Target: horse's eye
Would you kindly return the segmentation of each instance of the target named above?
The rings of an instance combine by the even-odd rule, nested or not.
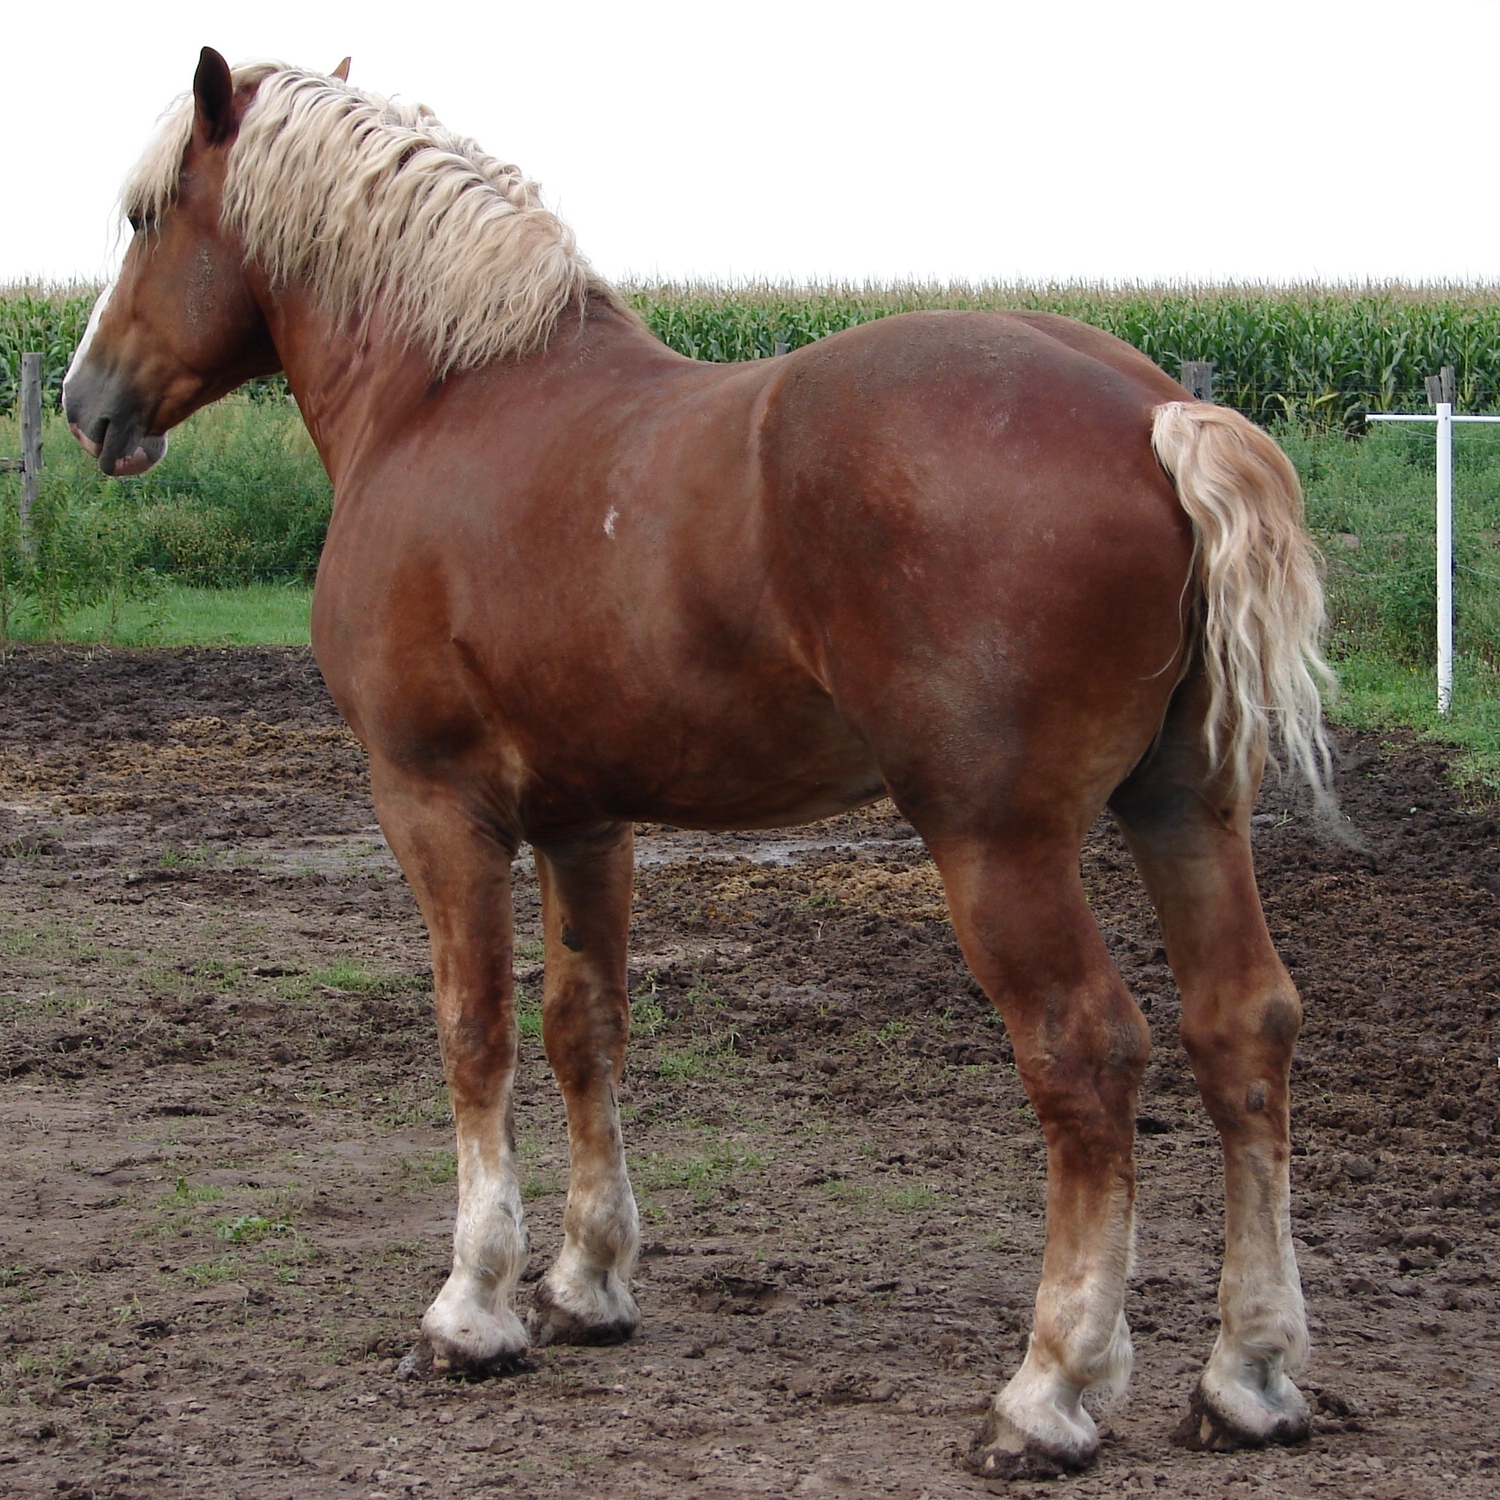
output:
[[[140,233],[144,221],[142,215],[137,212],[132,211],[127,216],[128,221],[133,232]]]

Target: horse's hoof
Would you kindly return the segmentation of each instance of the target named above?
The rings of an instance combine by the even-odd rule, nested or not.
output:
[[[509,1351],[484,1358],[475,1358],[457,1350],[436,1348],[432,1340],[424,1334],[397,1366],[396,1377],[401,1380],[462,1379],[481,1379],[513,1373],[526,1367],[526,1350]]]
[[[1012,1421],[997,1410],[991,1409],[974,1439],[962,1465],[971,1473],[983,1479],[1022,1481],[1054,1479],[1087,1467],[1097,1455],[1097,1442],[1090,1450],[1067,1453],[1039,1443],[1022,1432]]]
[[[533,1344],[539,1348],[549,1344],[602,1345],[621,1343],[629,1340],[640,1326],[641,1318],[633,1298],[626,1294],[622,1304],[595,1310],[595,1316],[587,1317],[563,1305],[545,1279],[537,1284],[534,1294],[534,1305],[529,1321],[529,1330]]]
[[[1226,1452],[1272,1445],[1291,1445],[1304,1441],[1310,1433],[1310,1414],[1298,1391],[1296,1402],[1287,1402],[1287,1409],[1279,1411],[1255,1405],[1253,1423],[1235,1419],[1200,1384],[1194,1391],[1188,1412],[1170,1436],[1173,1444],[1193,1451]]]
[[[444,1377],[478,1379],[512,1372],[523,1367],[529,1346],[525,1328],[509,1308],[497,1314],[471,1306],[445,1304],[440,1298],[424,1315],[419,1342],[398,1366],[397,1376],[404,1379],[428,1379]]]

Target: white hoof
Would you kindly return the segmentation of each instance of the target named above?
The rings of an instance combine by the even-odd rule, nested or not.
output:
[[[641,1315],[634,1297],[624,1279],[614,1272],[564,1279],[555,1265],[536,1287],[532,1329],[537,1345],[556,1343],[597,1344],[621,1342],[631,1337],[641,1324]]]
[[[1231,1451],[1236,1448],[1292,1444],[1307,1438],[1312,1417],[1305,1397],[1284,1371],[1280,1356],[1269,1360],[1230,1359],[1215,1352],[1199,1381],[1187,1415],[1172,1436],[1176,1444],[1200,1451]]]
[[[471,1299],[445,1289],[427,1310],[422,1321],[422,1338],[430,1354],[430,1369],[411,1372],[439,1374],[492,1373],[514,1368],[525,1356],[529,1348],[527,1330],[517,1315],[507,1307],[489,1311]],[[421,1347],[408,1359],[420,1359]]]
[[[1086,1467],[1098,1456],[1099,1440],[1095,1421],[1081,1403],[1081,1389],[1055,1374],[1045,1374],[1025,1365],[996,1398],[994,1404],[974,1440],[965,1465],[979,1477],[1017,1480],[1049,1478]]]

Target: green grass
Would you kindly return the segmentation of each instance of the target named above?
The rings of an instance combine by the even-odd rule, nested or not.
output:
[[[755,1153],[717,1142],[702,1154],[650,1153],[640,1158],[632,1167],[632,1180],[648,1193],[673,1189],[688,1189],[701,1199],[706,1199],[718,1186],[743,1174],[760,1172],[766,1164]]]
[[[1437,712],[1436,670],[1367,655],[1351,655],[1339,662],[1340,692],[1328,714],[1333,723],[1350,729],[1381,731],[1402,727],[1415,731],[1419,737],[1458,747],[1462,752],[1452,769],[1456,781],[1473,799],[1488,802],[1500,796],[1500,671],[1481,661],[1466,660],[1457,664],[1451,716],[1445,718]]]
[[[76,643],[166,647],[187,646],[270,645],[307,646],[310,640],[311,588],[297,585],[256,584],[220,589],[167,585],[154,598],[95,603],[68,614],[58,626],[51,627],[31,613],[11,618],[10,639],[17,642],[56,641]]]

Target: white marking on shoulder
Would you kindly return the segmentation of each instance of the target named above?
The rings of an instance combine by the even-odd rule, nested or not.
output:
[[[606,536],[613,540],[616,534],[615,528],[619,515],[617,508],[611,505],[604,519],[603,528]]]
[[[118,279],[117,277],[109,282],[100,293],[93,306],[83,336],[76,349],[64,378],[64,387],[84,358],[94,337],[103,312],[107,305]]]

